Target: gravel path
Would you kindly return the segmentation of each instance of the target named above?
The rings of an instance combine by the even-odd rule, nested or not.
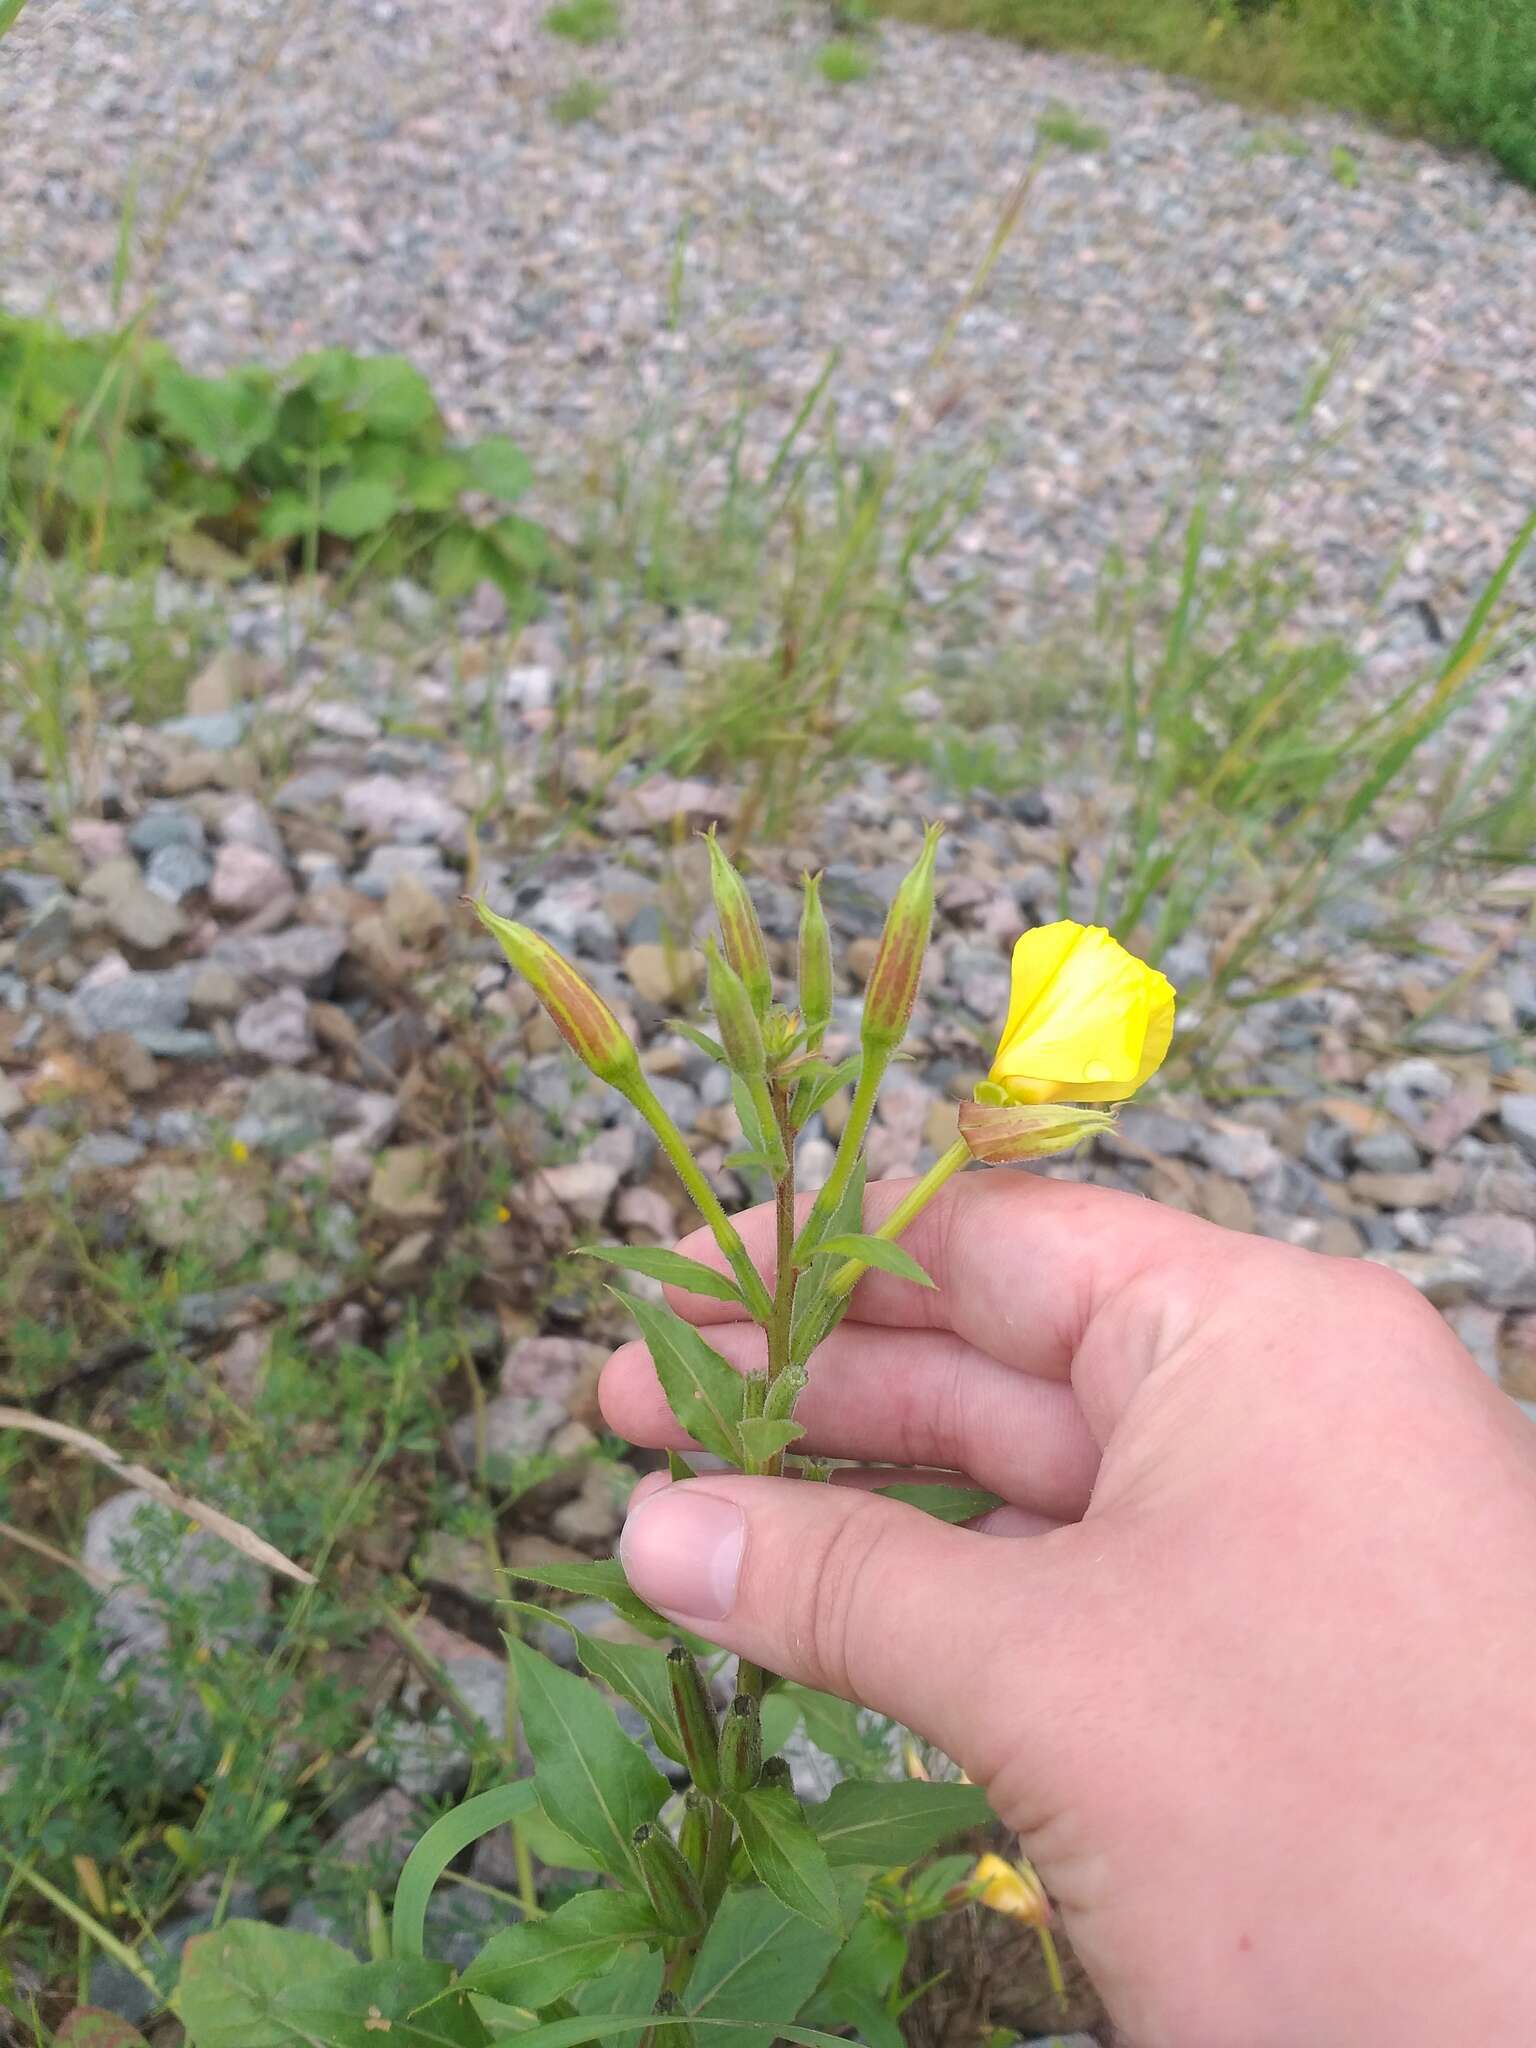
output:
[[[1346,335],[1352,344],[1323,419],[1351,425],[1340,446],[1279,497],[1277,526],[1317,558],[1325,601],[1357,609],[1397,547],[1413,543],[1414,590],[1455,611],[1528,508],[1536,445],[1536,199],[1490,170],[1324,116],[1281,124],[1148,74],[888,25],[874,76],[849,90],[826,87],[811,66],[823,14],[766,0],[630,0],[625,38],[586,52],[547,35],[530,0],[464,0],[430,11],[377,0],[33,0],[0,55],[0,251],[7,303],[89,324],[107,319],[120,208],[137,173],[139,244],[153,245],[169,194],[187,194],[153,269],[156,328],[197,363],[283,357],[324,341],[411,353],[462,412],[509,424],[551,471],[658,397],[684,398],[692,415],[728,407],[744,387],[782,423],[836,344],[850,432],[883,429],[976,267],[1047,104],[1060,100],[1110,134],[1103,152],[1053,156],[992,282],[929,393],[952,445],[995,436],[1002,458],[966,545],[996,570],[1004,599],[1086,584],[1112,535],[1143,538],[1207,460],[1250,480],[1292,452],[1298,401],[1319,360]],[[600,122],[560,128],[548,97],[578,75],[612,87]],[[679,237],[687,237],[680,319],[665,317]]]

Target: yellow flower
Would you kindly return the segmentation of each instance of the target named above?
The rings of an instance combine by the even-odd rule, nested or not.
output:
[[[971,1884],[981,1888],[975,1895],[982,1905],[1032,1926],[1043,1928],[1050,1918],[1049,1902],[1038,1877],[1028,1864],[1013,1864],[990,1852],[979,1859],[972,1873]]]
[[[1026,1105],[1056,1102],[1115,1102],[1129,1097],[1162,1064],[1172,1037],[1176,993],[1164,975],[1129,954],[1104,928],[1062,921],[1034,928],[1019,939],[1013,951],[1010,1011],[988,1080],[977,1097]]]

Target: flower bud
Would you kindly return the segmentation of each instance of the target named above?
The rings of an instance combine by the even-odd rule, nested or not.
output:
[[[473,905],[478,917],[497,939],[510,963],[526,980],[573,1052],[600,1078],[617,1086],[640,1075],[638,1052],[605,1002],[559,951],[527,927],[497,915],[478,900]]]
[[[749,1082],[763,1079],[766,1073],[766,1056],[759,1020],[742,979],[711,940],[706,943],[709,996],[719,1030],[720,1038],[730,1069]]]
[[[980,1102],[962,1103],[958,1115],[959,1133],[974,1158],[985,1164],[1002,1164],[1063,1152],[1099,1133],[1113,1129],[1115,1118],[1105,1111],[1077,1105],[998,1106]]]
[[[679,1849],[696,1875],[702,1878],[708,1853],[712,1808],[711,1800],[696,1787],[691,1787],[685,1795],[679,1835]]]
[[[778,1789],[793,1792],[793,1781],[791,1769],[787,1759],[781,1755],[773,1755],[764,1760],[759,1779],[759,1786],[766,1789]]]
[[[701,1931],[705,1922],[703,1899],[696,1877],[682,1853],[662,1827],[642,1823],[631,1836],[639,1872],[663,1930],[673,1935],[690,1935]]]
[[[705,836],[709,856],[711,889],[726,958],[742,981],[759,1021],[766,1016],[772,1001],[772,976],[762,930],[749,892],[743,878],[718,845],[713,826]]]
[[[762,1770],[762,1736],[760,1707],[756,1697],[739,1693],[734,1697],[726,1714],[719,1747],[719,1773],[722,1790],[729,1794],[751,1789],[758,1783]]]
[[[799,1007],[806,1029],[808,1046],[813,1051],[819,1047],[833,1012],[834,976],[830,932],[820,897],[821,875],[807,873],[803,878],[803,906],[799,932],[798,974],[799,982]]]
[[[1027,1864],[1013,1865],[997,1854],[986,1854],[979,1859],[972,1873],[972,1886],[980,1885],[979,1904],[1036,1928],[1045,1928],[1051,1916],[1048,1898],[1033,1868]]]
[[[900,885],[889,911],[865,997],[861,1040],[865,1050],[890,1055],[904,1038],[918,990],[933,919],[936,849],[943,827],[929,826],[919,858]]]
[[[668,1675],[677,1722],[685,1755],[694,1784],[708,1793],[718,1787],[719,1722],[708,1685],[691,1651],[679,1644],[667,1654]]]

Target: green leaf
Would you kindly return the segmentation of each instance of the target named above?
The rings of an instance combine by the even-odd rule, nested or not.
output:
[[[636,1941],[660,1941],[660,1931],[648,1901],[630,1893],[604,1889],[579,1894],[546,1918],[513,1926],[492,1937],[463,1974],[462,1987],[530,2010],[545,2006],[605,1971],[628,1945]]]
[[[593,1676],[644,1714],[659,1748],[676,1762],[686,1762],[676,1720],[665,1652],[632,1644],[608,1641],[585,1633],[558,1611],[520,1602],[510,1602],[514,1610],[563,1627],[571,1637],[583,1666]]]
[[[803,1069],[797,1088],[794,1107],[797,1122],[803,1123],[822,1109],[829,1100],[843,1088],[856,1080],[862,1063],[862,1053],[853,1053],[833,1066],[819,1059]]]
[[[459,524],[450,528],[440,536],[433,550],[431,572],[433,586],[440,596],[449,599],[465,596],[483,579],[490,575],[489,551],[483,546],[480,534],[469,524]]]
[[[965,1523],[987,1514],[1004,1504],[1001,1496],[984,1489],[940,1482],[930,1484],[904,1482],[876,1489],[880,1496],[914,1507],[935,1518],[953,1524]]]
[[[834,1255],[842,1259],[852,1259],[928,1288],[936,1285],[911,1254],[892,1241],[870,1234],[841,1234],[824,1239],[818,1249],[820,1255]]]
[[[522,1564],[509,1574],[513,1579],[582,1597],[595,1597],[606,1601],[624,1618],[650,1636],[661,1637],[673,1634],[672,1625],[631,1591],[619,1559],[611,1558],[588,1563],[548,1563]]]
[[[370,430],[397,439],[410,439],[438,421],[437,406],[427,379],[405,358],[397,356],[355,357],[337,350],[336,355],[345,357],[345,371],[338,365],[336,395],[342,396],[342,379],[348,408],[357,413]]]
[[[654,2030],[659,2044],[694,2024],[686,2015],[653,2017],[649,2009],[654,2003],[654,1991],[648,2001],[642,1996],[631,1996],[624,2006],[614,2002],[612,2013],[552,2021],[518,2031],[513,2038],[516,2048],[585,2048],[585,2044],[601,2041],[619,2044],[619,2048],[635,2048],[647,2030]],[[849,2048],[847,2037],[788,2023],[769,2023],[747,2019],[725,2023],[702,2023],[703,2040],[699,2048],[770,2048],[779,2041],[794,2044],[794,2048]],[[605,2003],[619,1994],[606,1991],[609,1980],[623,1972],[638,1975],[635,1966],[640,1959],[626,1958],[590,1992],[579,1995],[575,2003],[590,2009],[593,1998],[601,1995]],[[662,1964],[658,1955],[649,1979],[660,1987]]]
[[[847,1780],[835,1787],[827,1801],[808,1810],[808,1820],[831,1866],[870,1865],[882,1869],[906,1866],[957,1833],[987,1824],[994,1818],[985,1793],[976,1786],[911,1780],[878,1782]]]
[[[534,576],[543,568],[549,553],[548,537],[543,527],[519,515],[509,514],[481,530],[494,559],[505,565],[511,576],[497,579],[505,581]]]
[[[791,1362],[802,1366],[847,1312],[852,1293],[831,1297],[826,1282],[839,1260],[822,1256],[819,1250],[809,1261],[796,1293],[791,1333]],[[827,1232],[835,1237],[861,1234],[867,1162],[861,1155],[842,1198],[827,1225]]]
[[[869,2048],[906,2048],[901,2030],[883,2003],[900,1978],[906,1962],[908,1943],[902,1930],[881,1914],[866,1910],[856,1923],[849,1938],[835,1958],[815,1994],[798,2015],[810,2023],[834,2027],[855,2025]]]
[[[277,394],[266,380],[247,372],[220,378],[199,378],[166,363],[154,378],[154,402],[164,425],[199,454],[225,471],[238,470],[276,429],[279,406]]]
[[[517,1824],[530,1852],[549,1869],[584,1873],[595,1877],[606,1873],[593,1853],[556,1826],[540,1806],[536,1805]]]
[[[581,1254],[598,1258],[627,1270],[632,1270],[688,1292],[739,1305],[743,1304],[740,1290],[731,1278],[695,1260],[671,1250],[658,1247],[628,1246],[587,1246],[577,1248]]]
[[[525,1734],[536,1764],[535,1781],[538,1800],[555,1824],[598,1857],[602,1868],[628,1877],[634,1869],[631,1839],[635,1827],[654,1819],[669,1789],[638,1745],[622,1732],[612,1711],[593,1687],[509,1636],[506,1644],[514,1666]]]
[[[305,2039],[302,2031],[280,2013],[281,2000],[293,1988],[332,1979],[352,1961],[346,1950],[321,1937],[254,1921],[232,1920],[217,1929],[191,1938],[184,1949],[177,1995],[178,2012],[193,2048],[286,2048]]]
[[[841,1928],[822,1929],[790,1910],[771,1894],[755,1888],[732,1888],[726,1894],[701,1947],[685,1993],[687,2009],[693,2017],[710,2022],[731,2021],[750,2023],[734,2027],[710,2025],[699,2036],[713,2048],[763,2048],[763,2036],[777,2037],[813,1991],[841,1943]]]
[[[795,1796],[784,1787],[761,1786],[723,1801],[737,1822],[744,1847],[758,1878],[786,1907],[820,1927],[834,1931],[840,1924],[837,1898],[827,1857]]]
[[[481,2048],[488,2040],[486,2029],[464,1994],[449,1991],[454,1974],[448,1965],[416,1959],[357,1963],[338,1973],[312,1982],[285,1985],[276,2001],[276,2011],[295,2028],[296,2037],[332,2048],[376,2048],[381,2033],[400,2048]]]
[[[684,1037],[717,1064],[726,1064],[726,1057],[723,1047],[713,1038],[684,1019],[670,1017],[667,1021],[667,1029]]]
[[[639,1324],[673,1415],[694,1442],[739,1467],[746,1461],[738,1427],[746,1408],[747,1380],[705,1342],[697,1330],[669,1308],[621,1293],[619,1297]]]
[[[792,1709],[811,1741],[858,1775],[883,1775],[889,1767],[889,1750],[879,1722],[872,1723],[863,1710],[835,1696],[789,1682],[775,1689],[769,1700],[780,1701]],[[782,1739],[773,1746],[783,1747]]]
[[[636,1953],[632,1951],[622,1956],[616,1965],[578,1992],[572,2002],[583,2019],[564,2023],[569,2027],[586,2027],[585,2039],[604,2039],[617,2044],[619,2048],[638,2048],[647,2026],[643,2019],[637,2029],[614,2025],[611,2015],[650,2014],[661,1987],[664,1964],[661,1956],[656,1952]]]
[[[739,1427],[739,1433],[746,1455],[754,1461],[762,1461],[782,1450],[805,1434],[804,1426],[793,1420],[781,1421],[760,1417],[744,1418]]]
[[[295,490],[281,490],[274,493],[263,508],[260,524],[263,534],[269,538],[282,540],[296,538],[317,528],[318,522],[314,505],[308,497]]]
[[[509,502],[514,501],[524,493],[532,481],[532,467],[526,455],[508,437],[492,436],[481,440],[463,451],[473,485],[481,491]]]
[[[488,1832],[528,1812],[536,1804],[532,1780],[518,1780],[478,1794],[439,1818],[416,1843],[400,1873],[393,1907],[391,1945],[396,1958],[417,1958],[423,1954],[425,1910],[433,1890],[445,1869],[461,1852]]]
[[[453,451],[421,458],[408,458],[403,468],[403,488],[411,506],[422,511],[446,512],[453,510],[469,481],[469,466],[461,455]]]
[[[400,508],[400,499],[388,484],[376,480],[352,479],[329,490],[322,499],[319,510],[319,525],[325,530],[345,539],[358,539],[385,526]]]

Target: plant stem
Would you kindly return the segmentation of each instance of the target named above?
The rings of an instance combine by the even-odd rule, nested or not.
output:
[[[914,1186],[872,1235],[887,1240],[896,1240],[953,1175],[968,1163],[971,1154],[964,1140],[959,1138]],[[851,1258],[837,1268],[827,1281],[829,1291],[836,1296],[848,1293],[867,1269],[867,1262]]]
[[[776,1187],[776,1252],[774,1293],[765,1329],[767,1341],[767,1376],[754,1384],[759,1413],[768,1389],[789,1366],[791,1334],[797,1273],[794,1261],[795,1193],[790,1090],[776,1084],[772,1090],[772,1111],[784,1145],[787,1166]],[[763,1669],[743,1660],[738,1669],[737,1691],[761,1699],[767,1681]],[[783,1468],[783,1452],[775,1452],[762,1462],[759,1476],[781,1476]]]
[[[866,1049],[852,1102],[829,1177],[818,1194],[807,1221],[794,1246],[795,1261],[803,1263],[845,1194],[861,1154],[889,1054]]]
[[[687,1191],[729,1262],[751,1314],[765,1324],[772,1314],[772,1301],[735,1228],[675,1125],[643,1075],[621,1086],[621,1090],[647,1121]]]

